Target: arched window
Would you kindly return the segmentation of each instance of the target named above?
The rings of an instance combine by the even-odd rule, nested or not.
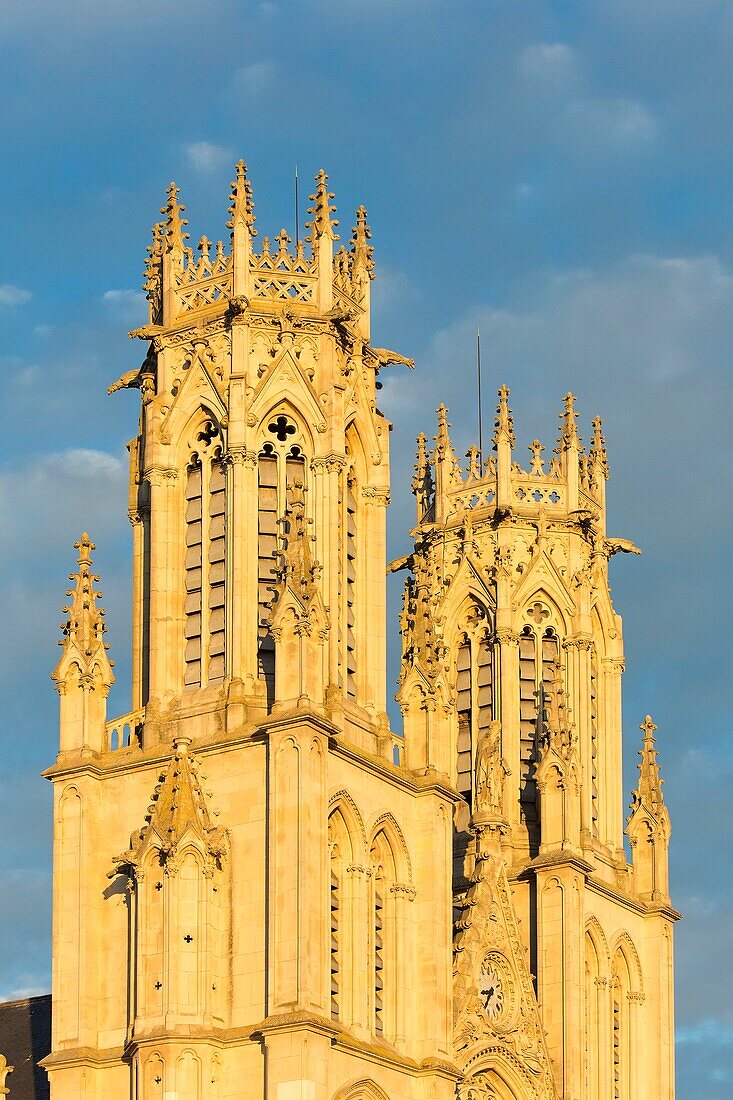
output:
[[[553,681],[553,666],[560,656],[559,641],[556,630],[543,624],[550,614],[538,601],[530,611],[532,623],[525,626],[520,634],[519,645],[520,742],[520,798],[523,817],[530,833],[530,841],[537,838],[538,823],[537,812],[537,796],[535,776],[541,720],[540,700],[543,687],[548,688]]]
[[[612,1046],[613,1100],[636,1100],[631,1093],[632,1069],[632,1047],[630,1004],[630,995],[632,991],[632,978],[628,961],[622,949],[618,948],[614,954],[612,968]]]
[[[606,985],[607,965],[607,958],[601,945],[597,944],[593,934],[587,930],[585,937],[585,995],[584,999],[585,1015],[585,1100],[603,1100],[603,1091],[601,1087],[600,1070],[601,1060],[600,1056],[602,1045],[605,1041],[601,1007],[601,987]]]
[[[595,646],[592,647],[590,662],[590,718],[591,752],[591,826],[592,836],[598,836],[598,822],[599,818],[598,801],[598,689],[597,660]]]
[[[373,840],[370,853],[371,867],[371,961],[372,987],[371,995],[372,1013],[372,1029],[376,1035],[391,1035],[394,1031],[396,984],[394,980],[395,942],[396,935],[394,905],[394,898],[391,891],[396,879],[396,869],[393,851],[384,831],[380,830]]]
[[[456,658],[457,728],[456,757],[456,779],[457,789],[465,798],[469,812],[473,807],[473,791],[476,747],[482,734],[492,722],[494,716],[493,677],[493,637],[487,611],[479,603],[473,603],[466,612],[463,621],[463,631]]]
[[[356,542],[357,536],[355,482],[354,478],[349,478],[347,485],[345,517],[346,541],[346,681],[347,695],[351,698],[356,698],[356,636],[355,632],[356,614]]]
[[[280,414],[272,417],[266,428],[266,439],[261,448],[258,461],[258,676],[266,685],[268,710],[273,706],[275,687],[275,655],[274,642],[268,626],[278,553],[287,537],[283,523],[289,502],[289,491],[296,483],[306,488],[306,466],[298,428],[288,415]]]
[[[185,664],[184,681],[186,688],[196,688],[223,682],[226,671],[226,481],[222,458],[222,441],[219,431],[212,422],[207,422],[198,434],[195,450],[191,453],[187,469],[185,493]]]
[[[343,1019],[345,997],[348,993],[349,975],[345,957],[346,951],[348,919],[347,874],[352,862],[352,846],[345,820],[340,810],[336,809],[331,814],[328,821],[328,834],[330,861],[330,1003],[331,1019]]]

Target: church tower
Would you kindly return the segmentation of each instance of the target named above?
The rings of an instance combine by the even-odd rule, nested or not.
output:
[[[411,361],[370,342],[372,251],[365,209],[359,207],[348,246],[340,245],[326,173],[317,174],[306,240],[258,238],[251,185],[240,161],[229,206],[230,243],[190,245],[178,189],[172,183],[145,262],[149,322],[131,334],[148,345],[143,363],[109,388],[139,388],[142,410],[130,453],[129,514],[133,529],[133,668],[131,713],[108,721],[105,700],[114,678],[88,534],[81,536],[54,680],[61,699],[60,752],[47,774],[54,784],[53,1051],[45,1061],[53,1100],[526,1100],[672,1100],[672,911],[667,886],[669,819],[663,799],[651,719],[645,721],[640,778],[628,824],[632,865],[623,850],[620,701],[621,625],[608,596],[607,559],[632,544],[605,536],[606,454],[599,420],[586,455],[568,395],[558,449],[546,469],[536,440],[529,472],[517,466],[507,390],[502,389],[492,456],[471,452],[467,475],[457,464],[442,406],[433,449],[420,437],[414,487],[417,502],[414,552],[389,568],[408,570],[402,619],[403,657],[398,694],[405,735],[392,731],[386,713],[385,513],[389,498],[389,425],[376,404],[381,368]]]

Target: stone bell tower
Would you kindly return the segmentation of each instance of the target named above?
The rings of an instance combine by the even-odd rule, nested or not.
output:
[[[55,786],[54,1050],[46,1061],[54,1100],[226,1100],[245,1097],[291,1100],[397,1096],[445,1100],[454,1092],[451,1005],[451,822],[456,795],[445,774],[404,768],[401,738],[390,731],[385,704],[385,514],[389,496],[389,424],[377,407],[378,374],[388,363],[411,362],[370,342],[370,300],[373,260],[365,209],[359,207],[348,247],[339,244],[326,173],[318,173],[307,237],[294,248],[285,230],[258,243],[251,186],[240,162],[229,206],[230,243],[188,245],[183,206],[172,183],[144,267],[149,322],[131,334],[147,344],[143,364],[110,387],[140,390],[140,421],[130,451],[129,513],[134,531],[132,712],[108,722],[104,702],[112,676],[87,535],[79,543],[79,571],[54,677],[61,696],[61,752],[48,774]]]
[[[670,822],[661,789],[651,718],[645,719],[640,778],[627,827],[633,862],[625,860],[622,812],[621,680],[624,664],[621,621],[612,606],[608,581],[608,560],[618,552],[640,553],[630,541],[606,535],[605,489],[609,471],[600,418],[594,421],[587,451],[579,437],[573,395],[565,396],[559,438],[548,464],[540,440],[531,442],[529,469],[519,465],[508,389],[501,387],[491,454],[469,450],[467,471],[461,468],[451,442],[446,408],[440,406],[433,450],[420,435],[413,484],[417,505],[414,552],[391,567],[408,569],[402,617],[403,658],[398,698],[403,712],[406,766],[447,772],[462,797],[453,822],[453,894],[456,918],[455,1059],[465,1076],[460,1097],[562,1097],[571,1100],[667,1100],[674,1096],[672,927],[677,915],[669,902],[667,865]]]
[[[131,334],[147,346],[143,363],[109,387],[138,389],[141,401],[137,433],[130,443],[129,515],[133,529],[133,662],[131,711],[108,721],[105,702],[113,677],[89,536],[81,535],[54,679],[60,698],[60,753],[46,774],[54,783],[53,1050],[44,1062],[57,1100],[672,1100],[672,924],[666,865],[670,830],[651,719],[645,720],[640,777],[627,827],[633,860],[625,858],[621,800],[621,623],[611,604],[607,574],[611,555],[636,548],[605,531],[606,450],[599,420],[585,451],[569,394],[550,464],[535,439],[529,470],[518,465],[507,389],[501,388],[492,455],[470,451],[467,472],[457,462],[442,405],[433,448],[421,436],[413,487],[418,503],[413,552],[389,568],[407,568],[399,692],[405,735],[392,731],[386,714],[385,515],[389,497],[389,424],[378,408],[379,370],[412,360],[371,343],[370,290],[374,267],[365,209],[358,209],[348,247],[339,244],[327,176],[317,174],[306,240],[258,238],[251,186],[240,161],[229,205],[229,241],[190,246],[178,188],[172,183],[144,265],[149,321]]]

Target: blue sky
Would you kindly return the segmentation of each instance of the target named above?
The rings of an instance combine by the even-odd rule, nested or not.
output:
[[[632,784],[639,723],[648,710],[655,717],[674,830],[671,867],[674,902],[686,914],[677,934],[679,1100],[721,1100],[733,1091],[733,1004],[729,994],[733,915],[727,797],[732,779],[730,657],[733,443],[728,419],[733,393],[733,3],[728,0],[476,0],[303,0],[297,3],[170,0],[5,0],[0,28],[1,148],[0,386],[5,411],[0,486],[0,600],[4,611],[0,791],[0,995],[49,987],[50,789],[38,776],[57,749],[57,702],[49,680],[74,539],[84,527],[95,537],[118,679],[110,700],[111,714],[128,710],[129,566],[124,443],[136,430],[136,394],[105,395],[106,386],[141,357],[126,331],[145,318],[139,284],[145,245],[171,177],[181,185],[193,237],[223,235],[232,165],[242,154],[250,165],[261,232],[292,226],[292,165],[307,180],[323,165],[330,174],[345,236],[359,201],[368,206],[376,258],[374,339],[417,358],[417,372],[387,371],[382,405],[394,423],[390,550],[404,551],[414,434],[433,427],[435,405],[446,399],[460,448],[472,441],[474,333],[480,323],[486,388],[510,385],[520,452],[537,435],[551,449],[563,393],[574,390],[586,428],[597,412],[604,417],[612,474],[609,486],[610,534],[630,537],[645,550],[642,559],[613,559],[614,599],[625,620],[627,788]]]

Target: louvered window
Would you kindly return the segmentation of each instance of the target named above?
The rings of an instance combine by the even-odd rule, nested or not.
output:
[[[472,697],[471,646],[469,641],[465,640],[459,648],[457,659],[457,678],[456,682],[457,694],[458,727],[457,738],[457,788],[470,804],[473,783]]]
[[[330,900],[330,975],[331,979],[330,994],[331,1018],[335,1020],[339,1019],[340,1011],[340,953],[339,928],[341,912],[340,897],[340,885],[338,875],[332,869],[331,877]]]
[[[356,581],[356,502],[354,492],[354,483],[350,480],[347,487],[346,518],[346,653],[347,695],[352,698],[356,698],[356,637],[355,633]]]
[[[258,674],[267,686],[268,710],[274,701],[275,675],[275,663],[274,640],[267,625],[275,580],[276,555],[278,544],[278,518],[279,512],[278,489],[278,461],[273,446],[267,443],[259,457],[258,468]]]
[[[380,878],[375,884],[374,903],[374,1026],[376,1034],[382,1035],[384,1031],[384,923],[383,882]]]
[[[549,688],[553,681],[553,667],[559,656],[559,640],[553,628],[545,628],[543,632],[527,625],[521,633],[519,641],[520,740],[520,796],[524,818],[530,828],[535,828],[537,824],[536,803],[536,782],[534,776],[541,730],[538,710],[543,688]]]
[[[271,709],[275,696],[275,646],[268,626],[277,575],[277,556],[287,543],[287,528],[286,515],[290,502],[291,491],[296,484],[307,490],[305,458],[301,446],[292,442],[293,436],[297,436],[297,429],[286,415],[277,415],[268,426],[269,440],[263,444],[258,462],[258,677],[266,684],[267,708]]]
[[[202,678],[201,645],[202,623],[202,471],[201,464],[196,458],[188,468],[186,490],[185,621],[185,687],[200,687]]]
[[[457,743],[457,788],[472,809],[476,745],[491,723],[494,715],[493,688],[493,640],[486,626],[486,611],[477,605],[471,608],[467,616],[466,632],[458,649],[456,667]]]
[[[221,442],[211,424],[200,435],[201,450],[191,458],[187,471],[185,494],[185,597],[184,608],[185,660],[184,683],[187,688],[195,688],[223,682],[225,676],[226,642],[226,479],[221,457]]]

